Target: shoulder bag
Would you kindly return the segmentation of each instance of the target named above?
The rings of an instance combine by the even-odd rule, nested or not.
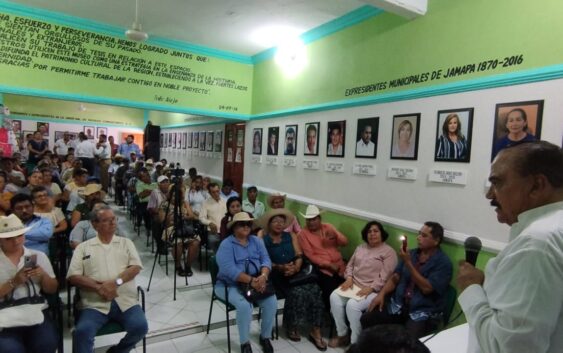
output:
[[[318,276],[317,269],[305,256],[301,256],[303,262],[300,271],[295,274],[288,279],[289,285],[293,287],[298,286],[305,284],[312,283],[316,283],[318,280]],[[296,256],[292,261],[296,261],[300,256]]]
[[[37,294],[34,283],[29,280],[25,284],[27,288],[28,296],[18,299],[13,299],[14,291],[12,291],[10,296],[7,296],[5,301],[0,304],[0,328],[21,327],[37,325],[43,323],[44,317],[42,310],[45,305],[45,298],[42,296]],[[33,290],[33,296],[32,294],[31,287]]]
[[[268,278],[264,292],[260,292],[253,288],[252,289],[251,283],[239,283],[238,286],[239,291],[244,298],[248,301],[252,303],[256,302],[258,300],[264,299],[271,296],[275,294],[275,290],[272,282],[270,278]],[[249,272],[249,265],[251,261],[248,258],[245,262],[245,273],[252,276]]]

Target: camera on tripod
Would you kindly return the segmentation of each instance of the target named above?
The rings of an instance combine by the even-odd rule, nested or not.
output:
[[[175,168],[176,169],[172,169],[172,176],[177,177],[181,177],[185,175],[185,169]]]

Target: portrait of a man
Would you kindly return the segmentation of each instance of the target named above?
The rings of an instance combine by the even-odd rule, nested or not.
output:
[[[358,119],[357,132],[356,157],[365,158],[376,158],[377,150],[378,129],[379,123],[379,117],[372,118]]]
[[[277,127],[270,127],[269,129],[268,127],[267,155],[278,155],[279,130],[279,128]]]
[[[318,134],[320,126],[320,122],[315,122],[313,123],[309,123],[305,124],[305,140],[304,155],[311,155],[318,156]]]
[[[297,145],[297,136],[298,126],[296,125],[288,125],[286,126],[285,135],[285,140],[284,155],[296,155]]]
[[[83,131],[86,136],[89,140],[95,139],[94,133],[95,129],[93,126],[84,126]]]
[[[328,132],[327,151],[327,156],[332,157],[344,157],[345,141],[345,132],[346,120],[340,121],[328,122]]]

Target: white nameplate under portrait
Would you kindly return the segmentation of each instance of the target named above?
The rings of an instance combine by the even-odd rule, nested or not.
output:
[[[388,178],[396,179],[411,180],[416,180],[417,176],[417,168],[409,167],[390,167],[388,170]]]
[[[343,173],[344,171],[344,163],[334,162],[325,162],[325,171],[330,172],[339,173]]]
[[[319,169],[319,161],[317,160],[303,160],[302,164],[304,169],[317,170]]]
[[[467,178],[468,172],[465,170],[452,170],[436,169],[432,169],[429,173],[429,181],[433,182],[442,183],[454,184],[461,185],[467,185]]]
[[[269,165],[278,165],[278,157],[276,156],[266,156],[266,164]]]
[[[352,168],[353,174],[364,175],[371,176],[375,176],[376,174],[376,166],[372,164],[359,163],[355,163]]]
[[[283,165],[286,167],[296,167],[296,159],[294,158],[287,158],[287,156],[284,160]]]
[[[262,163],[262,156],[260,155],[253,155],[251,159],[252,164],[253,163],[260,164]]]

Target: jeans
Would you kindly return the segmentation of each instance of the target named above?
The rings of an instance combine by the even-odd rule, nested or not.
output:
[[[7,328],[0,331],[0,353],[54,353],[57,348],[58,339],[55,327],[50,317],[46,311],[43,311],[45,319],[42,324],[32,326],[22,327]]]
[[[351,333],[351,343],[356,343],[357,340],[362,328],[360,321],[362,315],[367,309],[372,300],[376,297],[377,293],[371,293],[360,301],[338,295],[335,291],[330,296],[331,313],[334,319],[337,333],[337,335],[341,337],[346,335],[348,330],[345,320],[347,316],[350,325]]]
[[[94,309],[85,309],[80,312],[80,317],[73,333],[73,352],[78,353],[93,353],[94,339],[97,331],[111,319],[122,325],[127,334],[116,346],[112,347],[112,352],[117,353],[127,353],[135,347],[136,343],[143,339],[148,331],[148,325],[144,313],[139,305],[135,305],[124,312],[120,310],[116,302],[112,300],[110,312],[106,315]]]
[[[249,342],[249,334],[251,319],[252,321],[253,304],[249,302],[241,295],[236,286],[228,286],[228,302],[236,308],[236,319],[239,335],[240,345]],[[275,295],[273,295],[264,299],[257,301],[258,306],[262,309],[261,316],[261,338],[271,338],[272,329],[277,309],[277,299]],[[223,283],[217,282],[214,290],[216,295],[223,300],[225,300],[225,286]]]

